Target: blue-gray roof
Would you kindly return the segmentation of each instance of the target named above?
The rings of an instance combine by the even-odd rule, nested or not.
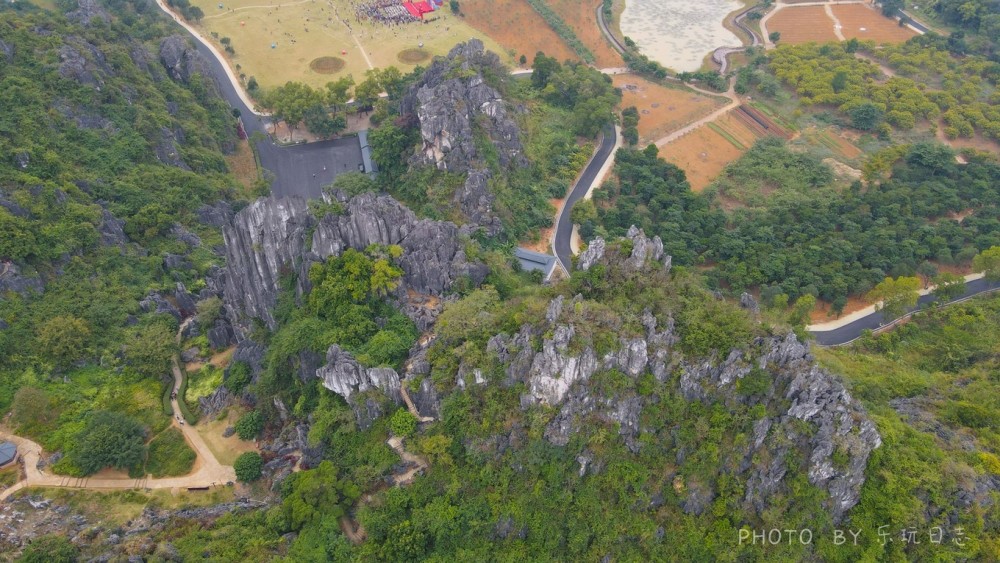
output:
[[[368,130],[362,130],[358,132],[358,137],[361,148],[362,159],[365,173],[372,174],[377,172],[377,167],[372,158],[371,148],[368,143]]]
[[[8,463],[14,459],[16,455],[16,445],[11,442],[0,443],[0,466],[4,465]]]
[[[551,255],[539,253],[522,248],[515,249],[515,257],[519,260],[522,270],[528,271],[535,270],[542,271],[545,279],[548,280],[555,268],[557,261],[556,257]]]

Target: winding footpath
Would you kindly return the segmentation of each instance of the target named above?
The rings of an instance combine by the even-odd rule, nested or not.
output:
[[[148,476],[133,478],[70,477],[48,473],[37,467],[42,455],[42,446],[28,439],[0,431],[0,441],[9,440],[17,446],[26,478],[0,492],[0,503],[22,488],[41,487],[110,490],[141,489],[164,489],[209,488],[229,484],[236,480],[234,468],[220,463],[199,434],[191,425],[180,425],[175,413],[181,412],[176,398],[171,400],[175,416],[171,422],[171,427],[180,429],[188,445],[197,453],[192,473],[180,477],[154,478]],[[178,393],[183,380],[176,354],[172,361],[172,371],[174,379],[174,391]],[[179,342],[181,332],[190,319],[181,325],[176,338]]]

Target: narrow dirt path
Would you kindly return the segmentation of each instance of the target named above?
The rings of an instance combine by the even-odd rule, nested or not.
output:
[[[829,18],[833,21],[833,28],[835,36],[841,41],[846,41],[846,39],[842,32],[842,27],[843,27],[841,23],[834,13],[830,4],[824,4],[824,11]]]
[[[654,143],[658,147],[662,147],[704,125],[717,119],[723,115],[739,106],[741,102],[734,90],[734,86],[731,83],[729,89],[723,94],[709,92],[695,88],[694,89],[705,94],[721,95],[730,100],[726,105],[716,110],[710,114],[661,138]]]

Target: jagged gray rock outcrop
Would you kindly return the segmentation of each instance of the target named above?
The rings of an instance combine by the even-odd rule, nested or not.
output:
[[[23,296],[31,292],[42,293],[44,290],[44,282],[40,277],[23,275],[21,269],[16,263],[8,261],[0,261],[0,296],[7,292],[12,292],[17,293]]]
[[[206,81],[211,87],[215,87],[207,62],[197,50],[190,46],[186,38],[179,35],[173,35],[163,39],[160,44],[159,53],[160,61],[172,79],[189,83],[192,76],[199,74],[210,78]]]
[[[624,261],[624,265],[627,270],[635,272],[643,268],[649,259],[663,263],[664,270],[669,271],[672,264],[672,257],[664,254],[664,248],[661,239],[657,236],[648,239],[643,230],[633,225],[628,230],[625,238],[631,241],[631,253]],[[587,271],[596,264],[609,261],[606,256],[607,242],[601,237],[595,237],[581,253],[577,262],[577,266],[580,270]]]
[[[486,51],[481,41],[472,39],[454,47],[446,57],[436,58],[420,79],[413,85],[402,101],[402,113],[416,115],[419,120],[423,145],[417,162],[460,173],[477,168],[482,157],[475,146],[473,131],[480,117],[489,122],[484,131],[496,149],[502,166],[526,164],[518,128],[498,90],[487,83],[483,76],[484,71],[499,79],[507,77],[508,73],[496,54]]]
[[[495,149],[499,166],[506,168],[527,166],[518,127],[499,91],[488,83],[484,74],[502,81],[509,75],[496,54],[486,51],[481,41],[472,39],[453,48],[446,57],[438,57],[404,97],[401,104],[401,114],[417,116],[422,146],[410,162],[415,165],[431,165],[450,172],[467,174],[465,184],[454,193],[453,200],[471,224],[483,227],[492,235],[500,231],[502,225],[493,210],[494,195],[488,188],[492,175],[476,144],[476,134],[483,134]]]
[[[348,401],[355,395],[371,389],[378,389],[399,404],[402,400],[400,394],[400,380],[398,374],[390,368],[366,368],[358,363],[351,354],[343,350],[338,345],[331,345],[327,351],[325,365],[316,371],[316,376],[322,379],[324,387],[340,395]]]
[[[522,409],[538,403],[558,409],[545,428],[544,437],[553,444],[566,446],[587,421],[598,419],[616,426],[626,446],[635,453],[642,448],[640,415],[649,399],[631,391],[608,394],[595,392],[589,382],[599,374],[613,369],[634,380],[649,372],[661,383],[670,383],[672,373],[680,373],[676,390],[685,401],[721,402],[746,408],[760,403],[769,415],[756,421],[744,452],[740,473],[746,480],[746,505],[760,512],[767,508],[768,498],[782,489],[790,458],[803,458],[810,483],[828,492],[827,507],[837,522],[858,502],[869,454],[882,443],[876,427],[836,377],[816,366],[807,346],[793,334],[757,338],[745,349],[730,350],[724,358],[689,358],[676,349],[679,338],[669,317],[660,322],[648,309],[642,316],[644,337],[620,337],[618,347],[599,358],[590,345],[574,344],[575,327],[563,319],[564,297],[551,300],[542,326],[523,325],[515,336],[500,334],[489,339],[485,350],[504,366],[509,381],[523,383],[528,390],[522,397]],[[697,514],[704,510],[716,494],[708,484],[694,480],[682,506],[690,513]],[[764,390],[746,394],[739,381],[751,375],[767,378]],[[489,384],[473,376],[480,370],[462,365],[458,371],[464,387]],[[642,250],[647,260],[658,260],[655,243]],[[678,450],[679,464],[687,453]],[[634,254],[622,261],[627,268]],[[532,347],[540,339],[541,351]]]
[[[89,26],[95,18],[102,22],[107,23],[111,20],[110,16],[104,9],[97,0],[77,0],[78,9],[71,11],[66,14],[67,19],[77,22],[85,26]]]
[[[13,60],[15,52],[14,46],[5,42],[0,38],[0,53],[5,61],[9,62]]]
[[[345,211],[337,215],[328,214],[317,222],[302,198],[279,199],[267,198],[256,201],[235,216],[231,225],[223,230],[229,272],[225,294],[234,325],[246,325],[246,319],[260,318],[273,330],[276,326],[271,313],[278,293],[278,282],[282,271],[299,272],[300,290],[307,281],[308,264],[338,255],[348,248],[362,250],[372,244],[400,246],[404,251],[397,261],[404,273],[396,295],[402,311],[426,327],[439,310],[435,307],[409,303],[408,291],[421,295],[440,296],[449,290],[457,279],[466,277],[475,285],[480,284],[488,272],[485,265],[467,259],[458,227],[449,222],[418,220],[412,212],[389,196],[366,193],[347,199],[338,193]],[[311,229],[313,235],[307,246],[306,235]]]
[[[277,298],[279,281],[282,271],[295,271],[302,259],[306,234],[312,220],[305,200],[298,198],[264,198],[256,201],[235,216],[231,225],[222,230],[226,248],[227,268],[225,298],[233,325],[249,329],[249,319],[260,318],[272,330],[278,327],[272,313]]]

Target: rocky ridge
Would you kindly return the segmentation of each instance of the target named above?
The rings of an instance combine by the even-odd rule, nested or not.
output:
[[[817,366],[808,348],[793,333],[755,338],[746,348],[707,358],[690,358],[677,349],[680,338],[671,317],[657,319],[648,309],[642,316],[643,336],[620,336],[617,348],[600,355],[592,346],[573,342],[577,329],[565,312],[575,310],[584,300],[578,295],[569,300],[559,295],[549,303],[543,324],[523,324],[515,334],[498,334],[488,340],[485,352],[503,366],[503,385],[523,384],[522,410],[540,404],[557,410],[544,429],[544,438],[557,446],[566,446],[574,434],[595,419],[617,426],[621,440],[636,454],[643,448],[641,436],[646,431],[639,416],[655,397],[642,396],[633,391],[611,394],[602,393],[591,384],[596,375],[613,369],[634,380],[648,373],[660,383],[670,385],[683,400],[725,404],[737,409],[763,404],[766,415],[754,421],[752,437],[736,456],[740,477],[746,481],[745,504],[759,513],[768,507],[768,498],[782,490],[790,458],[802,458],[810,482],[827,492],[827,508],[837,522],[858,502],[869,454],[882,443],[876,426],[835,376]],[[364,389],[389,389],[390,397],[398,403],[398,374],[367,371],[331,348],[327,365],[316,372],[326,387],[349,399]],[[585,269],[617,260],[626,271],[641,273],[647,268],[669,268],[670,256],[664,256],[661,241],[633,228],[628,233],[632,249],[626,257],[607,252],[603,239],[590,244]],[[413,350],[402,384],[417,390],[410,393],[422,416],[437,412],[439,399],[428,376],[431,368],[424,357],[425,346]],[[699,515],[715,496],[708,486],[691,487],[683,509]],[[456,388],[491,385],[477,367],[461,364],[456,375]],[[741,390],[741,380],[750,376],[765,378],[765,389],[749,394]],[[498,436],[494,447],[518,441],[516,428],[510,436]],[[586,456],[581,471],[598,471],[601,464]],[[678,451],[678,463],[686,453]]]
[[[297,273],[300,294],[308,290],[308,269],[311,264],[340,254],[348,248],[362,250],[372,244],[400,246],[404,251],[398,262],[404,273],[395,295],[403,311],[413,319],[421,330],[427,328],[436,316],[438,308],[410,304],[410,294],[440,296],[448,292],[457,278],[466,277],[475,285],[481,283],[487,273],[486,265],[468,261],[460,236],[466,233],[450,222],[418,220],[412,212],[389,196],[366,193],[349,199],[340,192],[325,196],[327,203],[336,201],[343,206],[343,212],[336,215],[328,214],[317,220],[304,200],[299,198],[262,198],[239,212],[223,230],[229,274],[226,278],[226,303],[230,318],[242,337],[249,331],[250,319],[258,318],[273,330],[277,327],[272,313],[279,291],[279,282],[283,273]]]
[[[471,223],[485,228],[490,235],[499,232],[501,225],[492,208],[494,197],[487,186],[492,174],[475,144],[476,132],[481,131],[496,150],[500,166],[506,168],[527,166],[518,126],[511,115],[511,109],[498,90],[489,84],[486,77],[502,79],[509,75],[496,54],[485,50],[481,41],[472,39],[453,48],[446,57],[438,57],[404,97],[401,104],[401,114],[417,116],[422,144],[419,152],[410,160],[413,165],[431,165],[443,170],[466,175],[465,184],[454,193],[453,200]]]

